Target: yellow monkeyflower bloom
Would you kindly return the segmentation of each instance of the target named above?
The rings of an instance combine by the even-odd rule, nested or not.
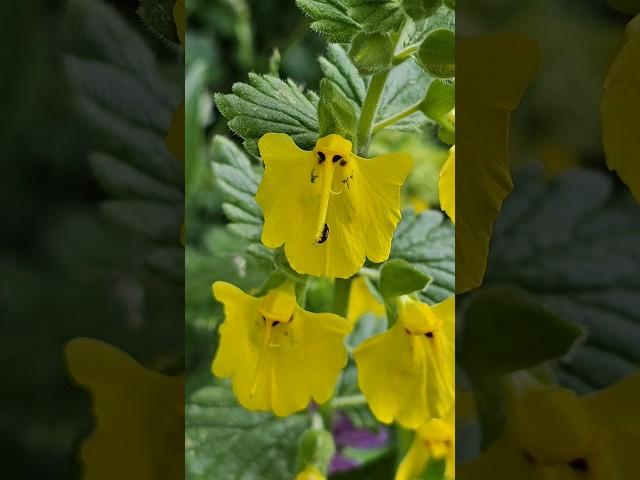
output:
[[[456,227],[456,293],[463,293],[478,287],[484,278],[490,239],[494,221],[501,209],[504,198],[513,190],[508,153],[508,139],[511,112],[516,109],[525,90],[534,76],[540,60],[539,49],[534,41],[521,35],[509,33],[499,33],[490,35],[460,40],[456,46],[457,68],[456,74],[457,82],[456,98],[458,103],[465,106],[456,113],[456,155],[461,167],[457,180],[456,206],[462,213]]]
[[[601,112],[604,148],[609,169],[617,171],[620,178],[631,190],[636,200],[640,202],[640,137],[638,133],[640,129],[640,117],[638,113],[640,109],[640,52],[640,15],[638,15],[627,25],[624,45],[610,68],[605,81],[601,104]]]
[[[407,428],[415,429],[431,418],[444,416],[453,405],[454,391],[454,327],[455,305],[454,296],[439,304],[430,306],[408,298],[402,298],[397,322],[387,331],[366,340],[353,351],[358,371],[358,382],[374,415],[382,422],[387,424],[395,420]]]
[[[326,480],[326,477],[314,466],[308,466],[296,476],[295,480]]]
[[[454,461],[455,453],[455,432],[453,418],[453,408],[444,419],[434,418],[421,425],[416,431],[412,445],[400,464],[394,480],[414,480],[420,477],[430,460],[444,459],[446,463],[445,474],[446,479],[454,478],[455,465]]]
[[[452,146],[449,151],[449,154],[447,159],[441,170],[439,180],[439,195],[441,207],[455,225],[455,146]]]
[[[383,318],[385,314],[385,306],[375,298],[369,289],[364,278],[360,276],[352,281],[350,290],[348,307],[347,312],[347,318],[351,324],[355,324],[361,316],[367,313],[372,313]]]
[[[578,397],[574,392],[560,387],[540,386],[532,388],[514,397],[507,412],[507,424],[500,438],[476,459],[457,468],[458,478],[464,480],[478,480],[489,478],[496,480],[511,480],[515,479],[532,480],[571,480],[590,479],[623,480],[637,478],[639,469],[638,454],[640,450],[640,417],[637,409],[640,404],[640,374],[634,374],[604,390],[584,397]]]
[[[312,398],[318,403],[324,403],[332,396],[339,373],[347,362],[347,354],[342,340],[352,328],[346,319],[330,313],[313,313],[305,311],[297,305],[292,285],[284,285],[272,290],[262,297],[252,297],[230,283],[220,282],[213,283],[213,294],[225,307],[225,319],[219,330],[221,338],[219,348],[212,365],[212,371],[217,377],[231,377],[234,393],[241,405],[250,410],[270,410],[280,416],[285,416],[305,408]]]
[[[355,274],[368,258],[374,262],[382,262],[388,258],[393,233],[400,218],[400,190],[411,168],[412,162],[410,155],[396,153],[365,159],[352,154],[352,143],[338,135],[332,134],[319,139],[312,151],[301,150],[287,134],[267,133],[259,140],[258,146],[266,169],[255,199],[263,209],[265,221],[261,240],[268,248],[277,248],[284,244],[286,256],[293,269],[300,273],[319,276],[347,278]]]
[[[184,381],[182,377],[166,376],[144,368],[128,355],[118,349],[100,341],[86,338],[77,338],[69,342],[64,349],[70,372],[76,382],[88,388],[92,395],[96,422],[95,430],[82,446],[81,457],[85,467],[84,480],[111,480],[115,479],[156,480],[173,480],[184,476],[184,433]]]

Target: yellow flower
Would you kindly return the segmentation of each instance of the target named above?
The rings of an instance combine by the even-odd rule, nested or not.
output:
[[[326,480],[326,477],[314,466],[308,466],[296,476],[295,480]]]
[[[440,173],[439,182],[439,194],[441,207],[447,214],[453,223],[455,223],[455,146],[452,146],[449,151],[449,155]]]
[[[105,343],[93,339],[77,338],[66,344],[65,352],[70,372],[76,382],[88,388],[92,395],[96,420],[95,430],[82,446],[81,455],[85,468],[84,480],[136,479],[141,480],[173,480],[184,476],[184,458],[181,454],[184,450],[183,422],[184,416],[184,381],[182,377],[172,377],[159,374],[143,367],[125,353]]]
[[[638,113],[640,109],[640,60],[640,14],[627,25],[624,45],[611,66],[605,81],[601,104],[601,111],[603,135],[603,143],[608,167],[617,172],[621,179],[631,190],[636,200],[640,202],[640,140],[638,133],[640,129],[640,117]]]
[[[604,390],[585,397],[577,397],[575,393],[564,388],[544,386],[532,388],[514,397],[507,412],[507,424],[501,437],[475,460],[458,468],[458,477],[463,480],[478,480],[488,478],[503,480],[523,479],[528,480],[569,480],[590,479],[623,480],[637,478],[639,466],[637,453],[640,449],[640,417],[637,409],[640,404],[640,374],[634,374]]]
[[[352,327],[344,318],[330,313],[309,313],[297,305],[292,286],[286,285],[270,291],[264,297],[252,297],[230,283],[216,281],[213,285],[213,295],[225,306],[225,319],[219,330],[221,338],[219,348],[212,366],[213,373],[220,377],[231,377],[235,395],[244,407],[251,410],[272,410],[276,415],[285,416],[302,409],[308,405],[311,398],[318,403],[324,403],[331,397],[340,371],[347,363],[347,354],[342,341]]]
[[[363,277],[357,277],[351,284],[347,314],[347,318],[352,325],[356,323],[363,314],[372,313],[381,317],[385,315],[385,306],[377,300],[370,291]]]
[[[430,460],[446,459],[445,478],[450,479],[454,477],[455,463],[454,464],[455,449],[454,438],[455,434],[453,418],[453,409],[451,409],[445,419],[435,418],[428,421],[422,425],[416,430],[413,442],[408,452],[400,464],[394,480],[414,480],[420,477]]]
[[[388,331],[370,338],[357,347],[354,352],[358,373],[358,382],[374,415],[383,423],[391,423],[394,419],[404,426],[415,429],[432,417],[441,417],[452,407],[454,394],[454,326],[455,306],[454,297],[432,307],[407,298],[402,298],[398,320]]]
[[[318,276],[348,278],[356,273],[367,257],[375,263],[388,259],[393,233],[400,218],[400,189],[411,168],[412,162],[410,155],[394,153],[369,159],[361,158],[351,153],[352,143],[335,133],[319,139],[313,151],[302,150],[285,134],[269,133],[260,138],[258,146],[266,169],[256,197],[264,212],[265,221],[261,240],[267,247],[276,248],[284,244],[285,253],[293,269],[300,273]]]
[[[503,200],[513,190],[508,153],[508,138],[511,112],[517,108],[521,97],[534,76],[540,60],[539,48],[533,40],[518,34],[500,33],[473,38],[461,39],[456,46],[457,67],[456,101],[465,108],[456,111],[456,141],[457,159],[461,166],[457,181],[456,207],[462,213],[456,228],[456,293],[463,293],[478,287],[484,278],[493,223],[501,209]]]

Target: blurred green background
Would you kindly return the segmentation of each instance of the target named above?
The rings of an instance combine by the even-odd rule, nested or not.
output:
[[[114,67],[123,53],[113,54],[120,42],[127,43],[129,54],[141,54],[155,66],[151,73],[167,83],[167,100],[155,99],[148,107],[162,104],[165,114],[158,119],[157,141],[162,142],[172,114],[167,105],[176,104],[183,92],[181,53],[158,39],[144,25],[136,13],[138,0],[113,2],[27,0],[0,4],[0,51],[2,108],[0,112],[0,237],[0,360],[3,374],[0,389],[0,477],[8,479],[68,479],[82,476],[77,449],[95,425],[88,394],[69,379],[62,348],[71,337],[84,336],[101,339],[127,352],[146,365],[162,371],[179,371],[182,367],[183,335],[183,298],[182,273],[177,279],[149,267],[147,255],[161,243],[179,246],[179,222],[175,228],[172,241],[165,243],[148,237],[105,217],[102,207],[115,196],[88,161],[90,153],[118,144],[116,135],[99,126],[98,116],[90,117],[78,105],[91,101],[113,113],[112,126],[124,125],[123,115],[114,106],[126,98],[125,85],[104,74],[88,76],[90,68]],[[129,111],[140,110],[140,98],[127,104]],[[183,179],[178,165],[175,180],[180,186]],[[182,196],[176,196],[178,204],[182,209]]]

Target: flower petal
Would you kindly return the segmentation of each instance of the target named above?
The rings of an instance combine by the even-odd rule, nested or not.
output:
[[[439,197],[441,207],[455,225],[455,145],[449,150],[449,155],[442,168],[439,179]]]
[[[421,338],[406,333],[399,321],[394,326],[384,333],[371,337],[356,348],[353,354],[357,365],[359,387],[366,397],[372,412],[381,422],[389,424],[394,420],[409,428],[416,428],[425,421],[429,413],[425,384],[427,369],[424,344]]]
[[[350,291],[348,308],[347,313],[347,318],[351,324],[355,324],[361,316],[367,313],[371,313],[381,317],[385,315],[385,310],[384,305],[377,300],[370,291],[364,278],[359,276],[352,282]]]

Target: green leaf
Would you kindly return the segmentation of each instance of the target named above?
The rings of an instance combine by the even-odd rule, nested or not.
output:
[[[182,205],[168,205],[159,203],[133,200],[129,201],[110,200],[102,203],[100,207],[102,212],[112,221],[159,243],[177,244],[179,239],[182,216]]]
[[[203,387],[194,393],[187,401],[185,412],[185,461],[186,479],[192,480],[243,478],[248,480],[281,479],[294,478],[296,471],[296,450],[299,437],[308,426],[308,415],[296,415],[280,418],[264,413],[254,413],[240,407],[229,389],[219,385]],[[215,444],[219,448],[212,448]]]
[[[453,295],[455,283],[455,228],[439,211],[426,211],[416,216],[411,210],[405,210],[394,236],[391,252],[391,258],[399,258],[405,260],[419,270],[434,279],[427,290],[421,293],[421,297],[430,304],[438,303]]]
[[[432,457],[429,461],[424,472],[420,478],[422,480],[443,480],[445,477],[446,463],[446,459],[442,458],[438,459],[433,459]]]
[[[333,82],[323,78],[320,85],[320,99],[318,105],[318,116],[320,127],[320,136],[324,136],[332,133],[338,134],[348,139],[353,140],[356,127],[356,116],[354,107],[350,101],[343,95]]]
[[[440,6],[432,16],[417,20],[408,19],[405,25],[402,36],[399,42],[399,48],[404,48],[420,44],[429,33],[440,28],[445,28],[451,30],[455,30],[455,12],[444,6]]]
[[[141,0],[140,5],[137,10],[138,15],[140,16],[147,28],[159,38],[168,42],[179,43],[173,12],[175,4],[175,0]]]
[[[245,148],[252,154],[258,156],[257,142],[261,136],[268,132],[285,133],[291,136],[300,148],[311,149],[315,144],[319,129],[315,102],[311,99],[291,80],[284,81],[271,75],[260,75],[249,73],[249,83],[235,83],[232,89],[233,94],[215,94],[215,101],[218,108],[227,120],[229,128],[243,138]]]
[[[242,237],[255,242],[259,242],[263,223],[261,210],[255,200],[255,196],[258,186],[260,177],[255,171],[251,163],[247,157],[233,142],[222,136],[217,135],[213,138],[211,148],[213,160],[212,165],[215,183],[222,192],[224,201],[223,210],[230,221],[228,225],[229,230]]]
[[[419,63],[428,72],[436,77],[445,78],[450,78],[455,76],[455,34],[452,30],[446,29],[438,29],[431,32],[423,41],[420,46],[418,54]]]
[[[182,203],[182,193],[174,187],[161,182],[146,174],[128,163],[106,153],[95,152],[90,154],[89,161],[97,180],[104,189],[113,195],[121,198],[138,199],[155,199],[161,202],[174,203]]]
[[[464,321],[461,339],[461,359],[468,373],[477,376],[495,376],[533,367],[546,361],[565,356],[583,333],[580,328],[550,311],[523,290],[511,287],[494,286],[482,289],[472,297],[464,311]]]
[[[380,290],[384,298],[393,298],[423,290],[429,283],[432,280],[430,276],[404,260],[400,259],[393,259],[386,262],[381,269],[380,274]]]
[[[353,37],[360,29],[359,25],[351,18],[347,12],[347,8],[342,0],[296,0],[296,5],[314,20],[311,24],[312,29],[326,36],[329,41],[346,43],[350,42]]]
[[[349,7],[348,12],[352,19],[359,24],[363,32],[370,33],[387,32],[397,30],[405,19],[406,15],[399,0],[345,0]]]
[[[402,0],[403,8],[412,19],[420,19],[432,16],[441,5],[443,0]]]
[[[519,171],[515,178],[516,188],[506,202],[494,230],[486,284],[509,284],[524,289],[554,313],[587,329],[586,340],[575,349],[570,357],[559,362],[556,372],[559,381],[582,394],[606,387],[637,369],[640,359],[637,347],[640,342],[640,268],[640,217],[637,205],[626,190],[616,192],[610,176],[593,170],[579,169],[550,181],[545,180],[541,166]]]
[[[410,60],[393,69],[387,81],[376,118],[376,123],[403,111],[421,102],[432,79],[417,65]],[[417,133],[433,123],[420,112],[417,112],[387,128],[413,133]]]
[[[388,34],[382,33],[374,33],[372,34],[360,33],[353,39],[349,55],[353,63],[362,75],[369,75],[389,68],[394,55],[394,45]]]
[[[204,146],[204,126],[201,119],[201,99],[206,90],[209,71],[205,62],[199,59],[189,64],[187,68],[185,82],[185,168],[185,188],[189,201],[205,178],[206,168]]]
[[[320,57],[319,62],[322,70],[326,78],[336,85],[343,95],[354,102],[357,107],[358,115],[366,94],[366,83],[342,47],[336,44],[330,44],[327,48],[327,52],[326,57]]]

